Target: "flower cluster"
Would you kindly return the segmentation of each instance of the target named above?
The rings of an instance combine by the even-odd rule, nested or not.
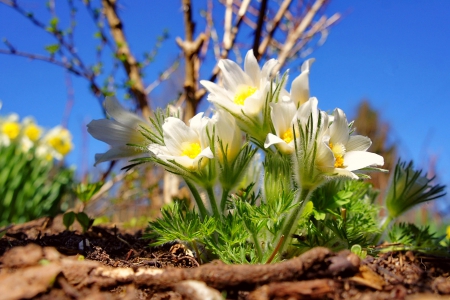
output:
[[[32,117],[25,117],[20,123],[19,116],[14,113],[0,118],[0,147],[7,147],[13,144],[18,146],[23,152],[27,152],[34,148],[36,156],[49,160],[62,160],[73,148],[72,137],[69,131],[61,126],[57,126],[47,131],[45,131],[43,127],[39,126]]]
[[[280,252],[284,250],[288,237],[295,231],[304,206],[314,190],[333,178],[365,178],[364,170],[373,170],[384,163],[383,157],[367,151],[372,141],[367,137],[354,134],[354,130],[341,109],[337,109],[330,115],[318,108],[318,99],[310,97],[309,74],[314,59],[306,60],[301,68],[301,74],[293,80],[289,92],[286,88],[288,73],[281,75],[272,71],[278,62],[272,58],[260,67],[252,51],[247,52],[243,69],[232,60],[221,60],[218,65],[221,71],[221,85],[208,81],[199,81],[209,91],[208,100],[214,105],[214,114],[210,117],[202,113],[197,114],[186,124],[169,110],[156,112],[154,117],[147,121],[121,107],[116,98],[108,97],[105,101],[105,109],[112,119],[92,121],[87,127],[92,136],[111,145],[111,149],[105,153],[96,155],[96,163],[125,157],[132,158],[130,167],[145,162],[153,162],[162,166],[168,171],[181,176],[191,191],[202,220],[228,218],[236,206],[231,202],[237,186],[241,187],[242,178],[248,178],[248,174],[261,175],[255,172],[255,156],[257,152],[263,153],[265,171],[261,202],[275,209],[282,209],[274,202],[285,196],[290,199],[284,208],[290,213],[279,212],[283,222],[266,223],[267,228],[272,228],[272,237],[265,240],[264,246],[279,244]],[[259,182],[260,178],[253,178],[253,186]],[[256,242],[257,236],[253,235],[255,246],[262,243]],[[257,228],[248,223],[246,228]],[[199,195],[204,192],[208,197]],[[247,205],[241,205],[242,210]],[[220,200],[215,199],[219,194]]]

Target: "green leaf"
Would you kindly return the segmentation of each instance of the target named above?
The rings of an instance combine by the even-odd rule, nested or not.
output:
[[[55,54],[60,48],[60,45],[58,44],[50,44],[45,46],[45,50],[51,54]]]
[[[86,213],[82,212],[76,214],[76,218],[80,224],[83,228],[83,231],[87,231],[90,227],[93,221],[93,219],[90,219],[87,215]]]
[[[73,211],[66,213],[63,216],[63,223],[67,230],[69,230],[70,226],[74,223],[76,215]]]

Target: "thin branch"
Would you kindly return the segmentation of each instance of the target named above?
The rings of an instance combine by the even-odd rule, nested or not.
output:
[[[123,29],[123,24],[116,11],[116,0],[102,0],[103,9],[109,25],[110,26],[111,34],[117,46],[116,56],[121,60],[124,67],[129,78],[130,88],[136,98],[138,106],[141,111],[145,119],[151,116],[151,110],[143,82],[139,66],[128,45]]]
[[[225,49],[230,49],[231,47],[231,38],[232,18],[232,8],[233,0],[226,0],[225,7],[226,5],[224,20],[224,30],[223,41],[223,45]]]
[[[153,89],[154,89],[160,84],[164,81],[168,79],[173,72],[178,69],[179,65],[179,59],[181,58],[177,58],[171,66],[158,76],[159,77],[145,88],[145,92],[148,94],[150,94]]]
[[[257,26],[255,30],[254,37],[253,47],[252,47],[255,57],[259,57],[259,48],[261,36],[263,28],[264,20],[266,16],[267,4],[268,0],[262,0],[260,8],[258,17]]]
[[[231,30],[229,47],[228,48],[224,48],[221,53],[220,59],[224,59],[228,57],[229,52],[232,48],[234,45],[240,26],[249,6],[250,0],[244,0],[239,10],[235,24]],[[220,71],[217,62],[212,72],[212,74],[209,79],[209,81],[215,81],[216,78]],[[197,91],[197,93],[196,97],[200,100],[206,93],[206,89],[202,88]]]
[[[259,45],[257,56],[255,52],[255,56],[259,59],[266,51],[268,46],[273,38],[274,34],[280,23],[282,19],[289,7],[292,1],[293,0],[284,0],[274,18],[266,36],[260,46]]]
[[[279,64],[275,66],[273,72],[275,73],[280,70],[280,69],[285,63],[290,54],[292,49],[296,43],[300,38],[310,24],[311,24],[312,20],[318,11],[323,5],[326,0],[317,0],[309,10],[295,30],[292,34],[288,35],[284,46],[278,56],[278,60]]]

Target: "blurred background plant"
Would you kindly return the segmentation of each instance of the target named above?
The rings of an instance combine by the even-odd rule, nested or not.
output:
[[[74,168],[66,167],[61,161],[73,148],[70,132],[64,128],[57,126],[46,132],[31,118],[25,118],[20,122],[18,114],[11,114],[0,119],[0,227],[12,223],[20,223],[46,216],[54,216],[73,205],[73,196],[71,190],[74,179]]]

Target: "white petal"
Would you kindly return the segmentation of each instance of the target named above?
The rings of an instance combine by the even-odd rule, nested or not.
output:
[[[296,107],[293,101],[286,101],[282,100],[277,103],[269,103],[272,109],[271,113],[272,121],[275,131],[279,135],[284,134],[288,129],[292,129],[293,122],[296,112]]]
[[[249,76],[239,67],[239,65],[232,61],[227,59],[220,61],[218,65],[222,72],[223,81],[223,85],[225,89],[236,93],[238,85],[246,85],[251,86],[253,83]]]
[[[347,151],[365,151],[370,147],[372,143],[369,137],[358,135],[353,135],[352,137],[351,135],[347,143],[346,148]]]
[[[94,166],[102,162],[120,159],[125,158],[131,158],[144,153],[140,150],[138,148],[127,146],[116,146],[111,148],[111,149],[104,153],[101,153],[95,154],[95,162]]]
[[[352,171],[361,169],[370,166],[382,166],[384,163],[384,158],[377,154],[369,152],[361,151],[353,151],[347,152],[344,156],[344,161],[345,169]]]
[[[312,58],[307,60],[302,64],[301,69],[301,71],[304,72],[309,71],[312,65],[315,61],[315,60],[316,59]]]
[[[241,114],[241,107],[233,102],[234,93],[233,95],[228,91],[214,83],[206,80],[199,81],[210,93],[206,99],[211,102],[217,106],[222,108],[234,114]]]
[[[128,127],[135,128],[139,126],[139,124],[147,124],[144,120],[135,114],[130,112],[122,107],[116,97],[106,97],[104,104],[105,109],[110,116],[118,122]]]
[[[344,112],[340,109],[335,109],[333,113],[334,119],[333,123],[330,126],[330,142],[334,144],[338,143],[342,143],[345,147],[346,146],[349,138],[349,133],[348,122]]]
[[[114,120],[102,119],[91,121],[87,126],[87,131],[96,139],[100,140],[109,144],[110,145],[125,145],[130,143],[135,144],[142,144],[146,141],[144,136],[137,130],[128,128]]]
[[[244,69],[245,73],[247,73],[253,82],[253,86],[255,87],[259,87],[260,81],[260,73],[261,73],[259,65],[254,55],[253,50],[249,50],[246,55],[244,65]]]
[[[355,174],[352,172],[346,169],[339,168],[335,168],[334,170],[334,174],[336,174],[338,176],[344,176],[349,177],[353,179],[359,179],[359,177]]]
[[[254,116],[260,114],[262,110],[262,108],[264,104],[264,98],[262,95],[261,91],[258,90],[252,95],[247,98],[244,103],[243,109],[245,114],[249,115],[250,116]]]
[[[266,82],[267,81],[271,79],[275,74],[272,74],[275,66],[278,65],[278,61],[275,59],[269,59],[263,66],[261,72],[261,84],[265,84]]]
[[[199,138],[194,130],[189,127],[181,120],[173,117],[169,117],[163,125],[163,130],[164,142],[169,152],[173,155],[180,155],[182,151],[182,144],[186,142],[199,142]]]
[[[275,145],[279,143],[287,143],[279,137],[271,133],[269,133],[266,138],[264,145],[265,148],[267,148],[271,146],[271,145]]]

